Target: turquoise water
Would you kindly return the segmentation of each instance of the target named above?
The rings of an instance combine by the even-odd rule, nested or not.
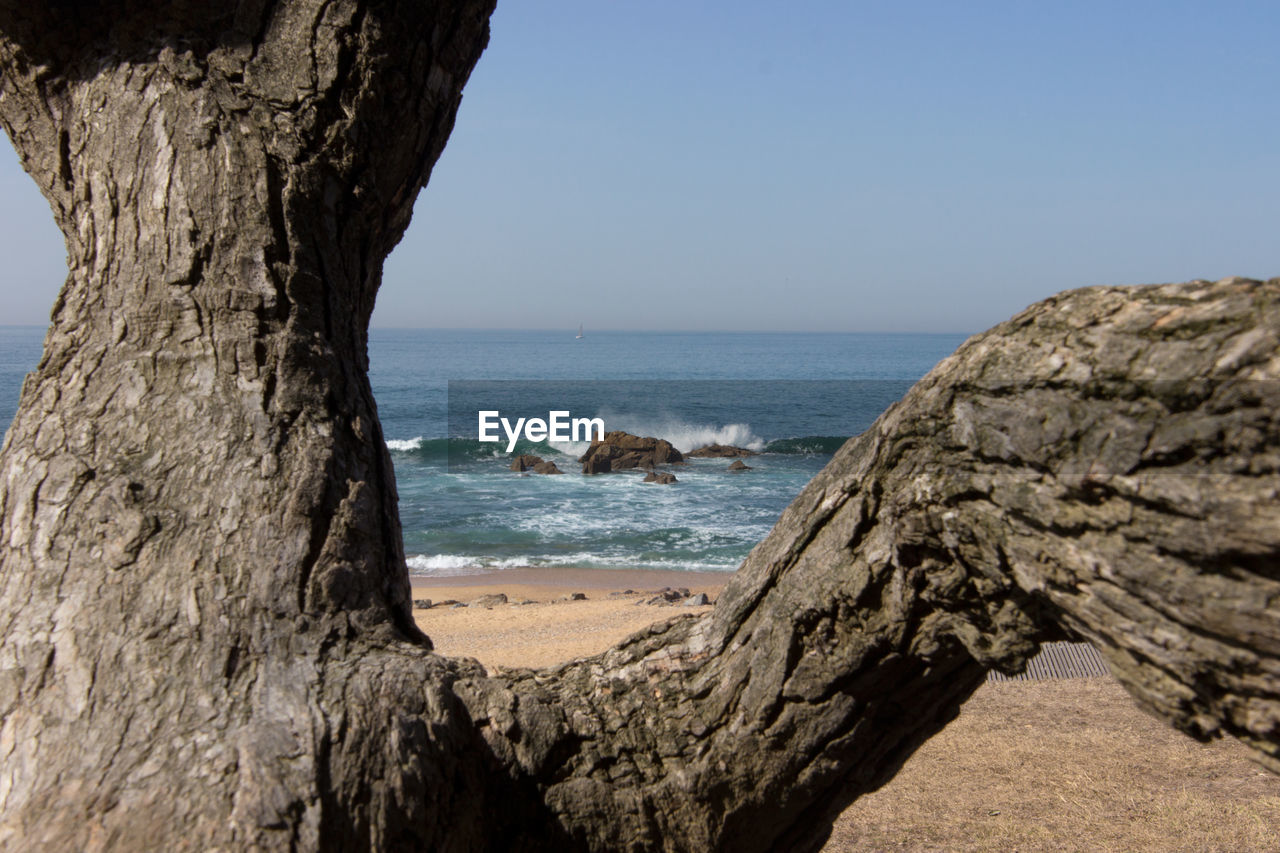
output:
[[[577,340],[575,328],[558,332],[374,330],[370,343],[371,379],[396,472],[409,570],[425,574],[467,573],[482,568],[533,565],[732,571],[771,527],[780,513],[844,440],[866,428],[883,409],[963,341],[963,335],[592,332]],[[476,441],[476,408],[497,406],[505,415],[543,416],[554,408],[605,420],[606,428],[665,438],[684,451],[712,442],[739,444],[761,452],[746,460],[753,470],[730,475],[726,459],[695,460],[671,469],[680,482],[673,486],[642,485],[634,472],[583,477],[575,460],[586,444],[519,443],[514,452],[534,452],[556,462],[566,476],[523,476],[509,471],[505,440],[495,444]],[[23,376],[38,360],[43,329],[0,327],[0,421],[8,426]]]

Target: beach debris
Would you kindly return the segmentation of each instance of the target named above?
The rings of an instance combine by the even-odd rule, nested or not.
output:
[[[621,591],[614,591],[609,593],[610,597],[617,597],[633,595],[637,594],[636,591],[628,588],[628,589]]]
[[[683,463],[683,455],[668,441],[651,437],[641,437],[621,431],[613,431],[606,434],[603,440],[593,440],[587,451],[578,460],[582,465],[582,474],[595,474],[639,468],[651,468],[657,465]]]
[[[579,601],[588,600],[586,595],[583,593],[575,592],[557,599],[555,601],[560,602]]]
[[[669,587],[665,587],[657,592],[654,596],[646,601],[647,604],[654,605],[670,605],[688,598],[691,594],[689,589],[685,588],[673,589]]]
[[[711,604],[711,601],[705,593],[699,593],[689,597],[683,601],[683,606],[701,606]]]
[[[455,606],[459,604],[458,600],[450,599],[435,602],[432,606],[434,608],[439,608]]]
[[[753,470],[751,466],[747,466],[740,459],[735,461],[729,465],[727,471],[734,472]]]
[[[502,593],[492,593],[483,595],[469,602],[468,606],[473,607],[482,607],[490,609],[497,605],[508,603],[508,597]]]
[[[666,472],[655,472],[651,471],[644,477],[643,483],[666,484],[674,484],[679,482],[673,474]]]
[[[432,606],[432,601],[429,599],[413,599],[413,607],[417,609],[430,609]]]
[[[753,456],[758,452],[744,448],[730,445],[714,444],[714,443],[689,452],[685,456],[691,458],[723,458]]]

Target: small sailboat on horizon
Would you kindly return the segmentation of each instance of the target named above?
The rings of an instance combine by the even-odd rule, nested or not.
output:
[[[583,334],[583,326],[581,323],[580,326],[577,336],[576,334],[576,339],[583,339],[584,335]]]

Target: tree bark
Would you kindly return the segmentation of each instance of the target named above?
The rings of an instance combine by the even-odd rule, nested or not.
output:
[[[0,460],[0,840],[13,849],[152,848],[750,850],[817,848],[843,805],[888,780],[915,747],[951,719],[991,666],[1015,671],[1053,631],[1070,630],[1093,640],[1140,703],[1194,736],[1235,735],[1280,770],[1280,471],[1280,280],[1081,290],[1050,299],[964,345],[831,461],[748,558],[711,614],[649,629],[601,656],[546,670],[488,676],[476,662],[438,657],[412,622],[392,476],[366,375],[366,329],[382,267],[451,128],[464,82],[484,46],[492,3],[324,2],[174,4],[161,22],[147,3],[100,3],[89,20],[68,18],[69,4],[24,5],[0,2],[0,118],[67,237],[70,270],[38,370],[28,379]]]
[[[6,829],[57,846],[183,839],[192,846],[318,844],[322,835],[386,842],[369,815],[402,811],[438,828],[447,823],[369,764],[360,778],[336,775],[347,749],[394,741],[393,715],[333,715],[324,705],[375,678],[351,644],[422,650],[429,647],[411,619],[391,468],[366,375],[366,330],[384,259],[406,228],[415,198],[451,129],[464,82],[485,44],[492,2],[297,2],[36,4],[0,5],[0,118],[66,237],[70,274],[56,306],[41,365],[27,382],[0,464],[0,593],[4,770],[0,790]]]

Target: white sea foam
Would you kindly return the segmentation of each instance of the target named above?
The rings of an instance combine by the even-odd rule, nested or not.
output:
[[[407,558],[406,564],[411,574],[430,575],[458,575],[469,574],[476,569],[487,568],[512,568],[530,565],[529,559],[524,557],[501,559],[468,555],[439,554],[435,555],[415,555]]]
[[[765,447],[766,442],[752,432],[751,426],[742,422],[722,425],[696,424],[669,418],[659,420],[616,413],[602,413],[608,430],[620,429],[636,435],[665,439],[683,453],[712,444],[727,444],[759,451]]]
[[[549,448],[573,458],[575,460],[586,452],[590,445],[589,442],[552,442],[548,441],[545,445]]]
[[[739,565],[735,562],[685,561],[659,558],[642,560],[633,555],[607,555],[585,552],[539,555],[502,559],[464,555],[417,555],[408,558],[406,562],[411,574],[425,576],[465,576],[479,569],[500,569],[533,566],[557,567],[638,568],[653,568],[683,571],[733,571]]]
[[[410,439],[390,439],[386,441],[386,445],[390,451],[412,451],[420,448],[423,441],[423,436],[418,436]]]

